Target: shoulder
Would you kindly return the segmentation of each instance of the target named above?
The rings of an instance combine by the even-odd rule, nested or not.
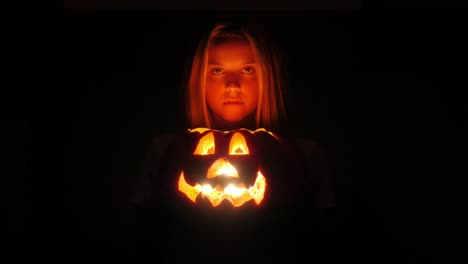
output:
[[[174,144],[177,140],[176,141],[177,133],[163,133],[153,136],[151,139],[148,146],[146,148],[146,156],[144,164],[144,170],[147,172],[152,170],[158,167],[161,161],[161,159],[170,148],[170,146]]]
[[[316,177],[321,177],[321,175],[326,174],[327,158],[322,144],[318,141],[311,138],[303,137],[290,137],[285,140],[287,146],[291,149],[295,156],[297,160],[301,162],[309,172],[309,174],[313,175]]]
[[[287,136],[282,138],[284,144],[290,148],[291,150],[307,159],[309,159],[315,157],[319,157],[323,155],[323,147],[318,141],[311,138],[292,136]]]
[[[151,139],[151,145],[154,146],[163,146],[167,144],[170,144],[175,138],[177,134],[175,133],[170,133],[166,132],[168,133],[164,133],[156,135]]]
[[[328,162],[323,145],[318,141],[310,138],[298,137],[291,140],[300,154],[305,165],[307,173],[309,177],[309,183],[313,185],[316,191],[314,195],[315,205],[319,208],[331,208],[336,206],[334,190],[333,178],[329,170]]]
[[[166,132],[168,133],[163,133],[156,135],[151,138],[151,141],[149,146],[149,150],[150,154],[154,155],[162,152],[168,149],[168,147],[172,144],[177,141],[177,138],[178,134],[176,133],[172,133]]]
[[[308,138],[300,137],[296,137],[292,139],[292,143],[300,149],[306,151],[320,152],[321,151],[321,147],[318,141]]]
[[[170,146],[176,139],[177,133],[162,133],[152,137],[146,151],[146,155],[142,165],[140,174],[137,176],[133,192],[130,202],[133,205],[139,207],[145,206],[146,203],[151,200],[154,190],[152,182],[158,177],[160,168],[164,162],[163,157]]]

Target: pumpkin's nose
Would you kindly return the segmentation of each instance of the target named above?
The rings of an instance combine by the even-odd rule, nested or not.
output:
[[[224,158],[219,158],[212,164],[208,170],[207,174],[207,178],[209,179],[214,178],[219,176],[232,177],[239,178],[237,170]]]

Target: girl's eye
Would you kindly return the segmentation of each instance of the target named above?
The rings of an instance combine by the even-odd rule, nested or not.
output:
[[[212,73],[218,75],[223,73],[223,70],[220,68],[213,68],[211,71]]]
[[[254,72],[254,68],[252,67],[246,67],[244,68],[243,69],[243,73],[250,74]]]

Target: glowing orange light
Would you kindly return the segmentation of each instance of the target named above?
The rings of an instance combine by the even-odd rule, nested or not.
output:
[[[188,198],[194,202],[196,202],[196,198],[200,195],[204,198],[208,199],[214,207],[218,206],[223,200],[228,200],[234,207],[238,207],[253,199],[257,205],[261,203],[264,197],[266,186],[266,179],[259,170],[257,173],[257,177],[254,184],[249,188],[245,188],[245,184],[241,183],[236,186],[231,184],[224,188],[224,189],[217,184],[214,188],[209,184],[202,185],[198,183],[192,186],[186,182],[183,171],[180,176],[178,183],[179,191],[185,194]]]
[[[189,129],[187,130],[191,133],[197,133],[202,134],[207,131],[209,130],[213,131],[222,132],[225,134],[232,132],[230,131],[223,131],[207,128],[203,127],[199,127],[197,128]],[[278,140],[279,138],[276,134],[263,128],[259,128],[253,131],[248,129],[242,128],[237,130],[247,131],[254,135],[260,132],[265,132],[269,134]]]
[[[214,136],[213,132],[209,132],[209,133],[203,136],[200,140],[198,144],[196,150],[195,148],[194,154],[199,155],[203,155],[214,154],[215,152],[215,143]]]
[[[232,136],[230,143],[229,150],[229,154],[232,155],[248,155],[249,153],[249,149],[246,143],[246,141],[244,137],[241,133],[237,132]]]
[[[232,177],[239,178],[237,170],[228,162],[224,158],[220,158],[213,163],[208,170],[207,177],[209,179],[214,178],[219,176]]]

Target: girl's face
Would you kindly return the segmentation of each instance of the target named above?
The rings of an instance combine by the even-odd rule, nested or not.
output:
[[[253,49],[247,41],[237,40],[229,41],[211,47],[208,51],[208,60],[206,80],[206,101],[210,109],[216,114],[226,121],[231,122],[237,122],[254,112],[257,106],[259,93],[259,86],[257,76],[258,65],[255,59]]]

